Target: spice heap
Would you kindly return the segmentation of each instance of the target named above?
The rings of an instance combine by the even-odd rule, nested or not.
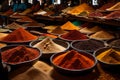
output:
[[[34,45],[33,46],[38,48],[42,50],[43,53],[55,53],[60,52],[66,50],[66,48],[56,43],[50,38],[46,38],[36,44]]]
[[[71,30],[71,31],[60,36],[62,37],[62,38],[70,40],[76,40],[87,39],[86,35],[85,35],[81,33],[77,30]]]
[[[93,27],[85,27],[80,30],[81,33],[89,34],[94,33],[103,29],[99,28],[101,27],[95,26]]]
[[[97,57],[98,60],[103,61],[107,63],[114,64],[120,64],[120,51],[118,51],[114,49],[111,48],[99,54]]]
[[[3,38],[2,41],[15,42],[17,42],[28,41],[37,39],[38,37],[33,35],[24,29],[23,28],[19,28],[15,30]]]
[[[120,47],[120,39],[116,39],[118,40],[114,40],[109,43],[110,46],[113,46]]]
[[[12,29],[16,29],[21,27],[24,28],[24,27],[20,25],[15,22],[11,22],[13,23],[7,25],[5,28]]]
[[[99,31],[91,35],[90,34],[90,38],[96,39],[99,40],[109,40],[114,38],[115,37],[111,34],[107,32],[102,30],[103,31]]]
[[[119,19],[120,17],[120,11],[115,11],[113,12],[112,12],[104,17],[106,19]]]
[[[81,13],[82,12],[87,12],[88,13],[93,11],[95,10],[86,3],[82,3],[84,4],[80,4],[80,5],[75,7],[71,10],[67,12],[68,14],[77,15]]]
[[[103,6],[98,9],[99,10],[103,10],[103,11],[107,9],[108,8],[112,7],[115,3],[113,1],[112,3],[110,2],[103,5]]]
[[[41,27],[46,26],[44,24],[35,22],[30,22],[32,23],[28,23],[23,26],[27,27]]]
[[[67,22],[61,26],[61,29],[66,30],[79,30],[80,28],[76,26],[69,21]]]
[[[16,20],[18,22],[34,22],[34,20],[26,16],[25,16],[21,18]]]
[[[9,10],[3,13],[3,15],[9,16],[13,14],[15,12],[11,9],[9,9]]]
[[[63,34],[67,31],[65,31],[62,29],[60,28],[62,27],[57,26],[59,27],[57,27],[52,31],[50,32],[53,34],[58,35]]]
[[[79,41],[73,43],[72,46],[77,49],[82,50],[92,51],[92,52],[99,48],[106,46],[104,44],[104,42],[92,39],[89,40]]]
[[[120,2],[119,2],[115,4],[111,7],[106,10],[111,11],[120,10]]]
[[[36,49],[30,48],[23,45],[22,45],[15,47],[4,51],[0,54],[2,54],[2,58],[3,62],[6,62],[12,64],[16,64],[26,61],[32,60],[38,57],[39,55],[39,51]]]
[[[11,15],[9,16],[12,18],[21,18],[25,16],[20,15],[20,14],[16,12]]]
[[[67,51],[67,52],[58,56],[53,59],[53,62],[54,64],[64,68],[71,69],[83,69],[91,67],[94,65],[94,61],[88,57],[74,50],[70,50],[72,51]]]
[[[7,46],[7,44],[1,43],[0,44],[0,48]]]
[[[1,40],[5,39],[3,38],[9,35],[6,33],[0,33],[0,40]]]

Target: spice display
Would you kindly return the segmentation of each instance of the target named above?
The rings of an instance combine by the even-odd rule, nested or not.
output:
[[[26,61],[32,60],[38,57],[39,55],[39,51],[36,49],[27,47],[23,45],[19,45],[21,46],[14,47],[10,49],[6,50],[1,53],[2,54],[2,58],[3,62],[11,63],[12,64],[16,64]]]
[[[90,17],[97,18],[105,16],[105,13],[100,13],[102,12],[94,11],[96,12],[92,12],[87,16]]]
[[[0,48],[7,46],[7,44],[1,43],[0,44]]]
[[[92,51],[92,52],[100,48],[105,47],[104,42],[92,39],[88,39],[90,40],[78,41],[73,43],[72,46],[77,49],[80,50]]]
[[[111,7],[106,10],[111,11],[120,10],[120,2],[117,3]]]
[[[0,33],[0,40],[1,40],[5,37],[9,35],[6,33]]]
[[[86,3],[82,3],[84,4],[80,4],[80,5],[75,7],[71,10],[66,13],[70,14],[75,15],[81,14],[80,13],[85,11],[89,13],[89,12],[93,12],[95,10],[93,8]]]
[[[3,13],[3,15],[4,15],[8,16],[13,14],[15,12],[11,9],[9,9],[9,10]]]
[[[94,61],[88,57],[74,50],[70,50],[72,51],[67,51],[67,52],[58,56],[53,59],[53,62],[54,64],[64,68],[71,69],[82,69],[92,67],[94,65]]]
[[[117,39],[112,41],[108,44],[111,46],[113,46],[120,47],[120,39]]]
[[[80,28],[76,26],[69,21],[67,22],[61,26],[60,25],[61,29],[66,30],[79,30]]]
[[[16,12],[17,13],[13,13],[13,14],[9,16],[12,18],[21,18],[25,16],[23,16]]]
[[[45,26],[45,24],[36,22],[31,22],[23,25],[26,27],[41,27]]]
[[[26,41],[34,40],[38,38],[38,37],[33,35],[24,29],[23,28],[19,28],[15,30],[3,38],[2,41],[6,41],[10,42],[8,41],[13,42]]]
[[[105,19],[119,19],[120,17],[120,11],[116,11],[112,12],[109,14],[105,16]]]
[[[103,5],[103,6],[98,9],[99,10],[103,10],[104,11],[109,8],[113,6],[115,3],[113,1],[112,3],[110,2]]]
[[[49,33],[51,33],[57,35],[59,35],[64,33],[67,32],[62,29],[60,28],[62,27],[57,26],[59,27],[57,27],[53,30]]]
[[[12,29],[16,29],[21,27],[24,28],[24,27],[20,25],[15,22],[11,22],[13,23],[7,25],[6,27],[5,25],[5,28]]]
[[[103,31],[99,31],[91,35],[90,34],[90,38],[101,40],[109,40],[115,38],[113,35],[107,32],[102,30]]]
[[[12,30],[0,28],[0,33],[5,32],[10,32]]]
[[[33,46],[38,48],[42,50],[43,53],[55,53],[60,52],[65,50],[66,48],[56,43],[50,38],[47,38],[43,39],[43,40],[39,42],[34,45]]]
[[[95,27],[85,27],[81,29],[80,30],[81,33],[89,34],[94,33],[103,29],[98,26],[93,26]]]
[[[25,16],[21,18],[16,20],[18,22],[34,22],[34,20],[26,16]]]
[[[97,59],[103,61],[107,63],[114,64],[120,64],[120,51],[119,51],[111,48],[103,52],[98,55],[97,54]]]
[[[45,34],[41,34],[41,36],[44,36],[52,38],[58,38],[56,35],[44,33]]]
[[[71,31],[60,36],[62,37],[62,38],[70,40],[76,40],[87,39],[87,36],[86,35],[81,33],[80,31],[76,30],[71,30]]]

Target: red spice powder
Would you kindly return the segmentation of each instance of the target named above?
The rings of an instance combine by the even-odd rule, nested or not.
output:
[[[110,2],[105,4],[100,8],[97,10],[106,10],[106,9],[111,7],[115,4],[117,3],[114,2]]]
[[[11,33],[3,38],[3,41],[11,41],[15,42],[24,41],[28,41],[37,39],[38,37],[33,35],[24,29],[23,28],[19,28],[15,30]]]
[[[2,52],[1,55],[2,53],[2,58],[3,62],[12,63],[13,64],[22,62],[34,59],[39,56],[39,51],[35,49],[26,47],[26,46],[21,45],[16,47],[15,47]]]
[[[53,63],[56,65],[60,66],[64,68],[71,69],[82,69],[92,67],[94,65],[94,61],[86,56],[85,56],[78,52],[74,50],[70,50],[72,51],[68,51],[65,53],[60,55],[53,59]]]
[[[62,38],[70,40],[76,40],[87,39],[87,36],[81,33],[77,30],[71,30],[71,31],[65,34],[61,35]]]

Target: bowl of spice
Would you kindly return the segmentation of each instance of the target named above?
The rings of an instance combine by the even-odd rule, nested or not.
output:
[[[38,36],[36,36],[32,34],[26,30],[22,28],[19,28],[10,33],[6,36],[2,37],[2,39],[0,39],[1,42],[7,43],[11,43],[14,44],[12,43],[18,44],[27,43],[32,41],[38,39]]]
[[[114,71],[119,71],[120,69],[120,48],[116,47],[103,47],[105,48],[101,48],[95,51],[94,54],[94,55],[99,62],[103,68],[104,69]]]
[[[58,36],[59,38],[66,41],[70,41],[79,40],[84,40],[89,38],[84,34],[83,35],[80,31],[76,30],[72,30],[64,34]]]
[[[60,73],[66,75],[81,75],[86,74],[92,72],[95,67],[97,63],[97,61],[95,57],[91,54],[83,51],[69,50],[67,50],[67,51],[59,53],[53,54],[50,59],[51,62],[55,70]]]
[[[6,64],[11,66],[12,67],[18,67],[27,65],[31,66],[37,61],[38,61],[42,54],[40,50],[41,49],[36,48],[26,45],[8,45],[8,46],[1,48],[2,62]]]
[[[105,47],[105,42],[98,40],[93,39],[89,39],[87,40],[83,40],[75,41],[71,42],[71,47],[76,50],[82,50],[92,53],[99,48]]]
[[[69,43],[58,39],[53,39],[49,37],[44,38],[46,39],[40,40],[36,40],[31,42],[30,45],[31,46],[38,48],[42,51],[43,55],[41,58],[49,59],[52,54],[62,52],[69,49],[70,45]]]
[[[114,39],[107,41],[108,46],[111,46],[120,47],[120,39]]]

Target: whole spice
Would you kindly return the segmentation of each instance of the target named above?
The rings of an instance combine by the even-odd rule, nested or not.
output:
[[[23,45],[21,45],[16,47],[15,47],[2,52],[1,55],[2,53],[2,58],[3,62],[5,62],[13,64],[20,63],[25,61],[32,60],[39,56],[39,51],[35,49],[27,47]]]
[[[72,51],[68,51],[63,54],[60,55],[54,58],[53,61],[54,64],[64,68],[71,69],[82,69],[92,67],[94,65],[94,61],[86,56],[74,50],[70,50]]]
[[[70,40],[76,40],[87,39],[87,36],[81,33],[80,31],[76,30],[71,30],[71,31],[60,36],[62,37],[62,38]]]
[[[15,30],[3,38],[2,41],[12,41],[16,42],[23,41],[28,41],[37,39],[38,37],[33,35],[24,29],[23,28],[19,28]]]

